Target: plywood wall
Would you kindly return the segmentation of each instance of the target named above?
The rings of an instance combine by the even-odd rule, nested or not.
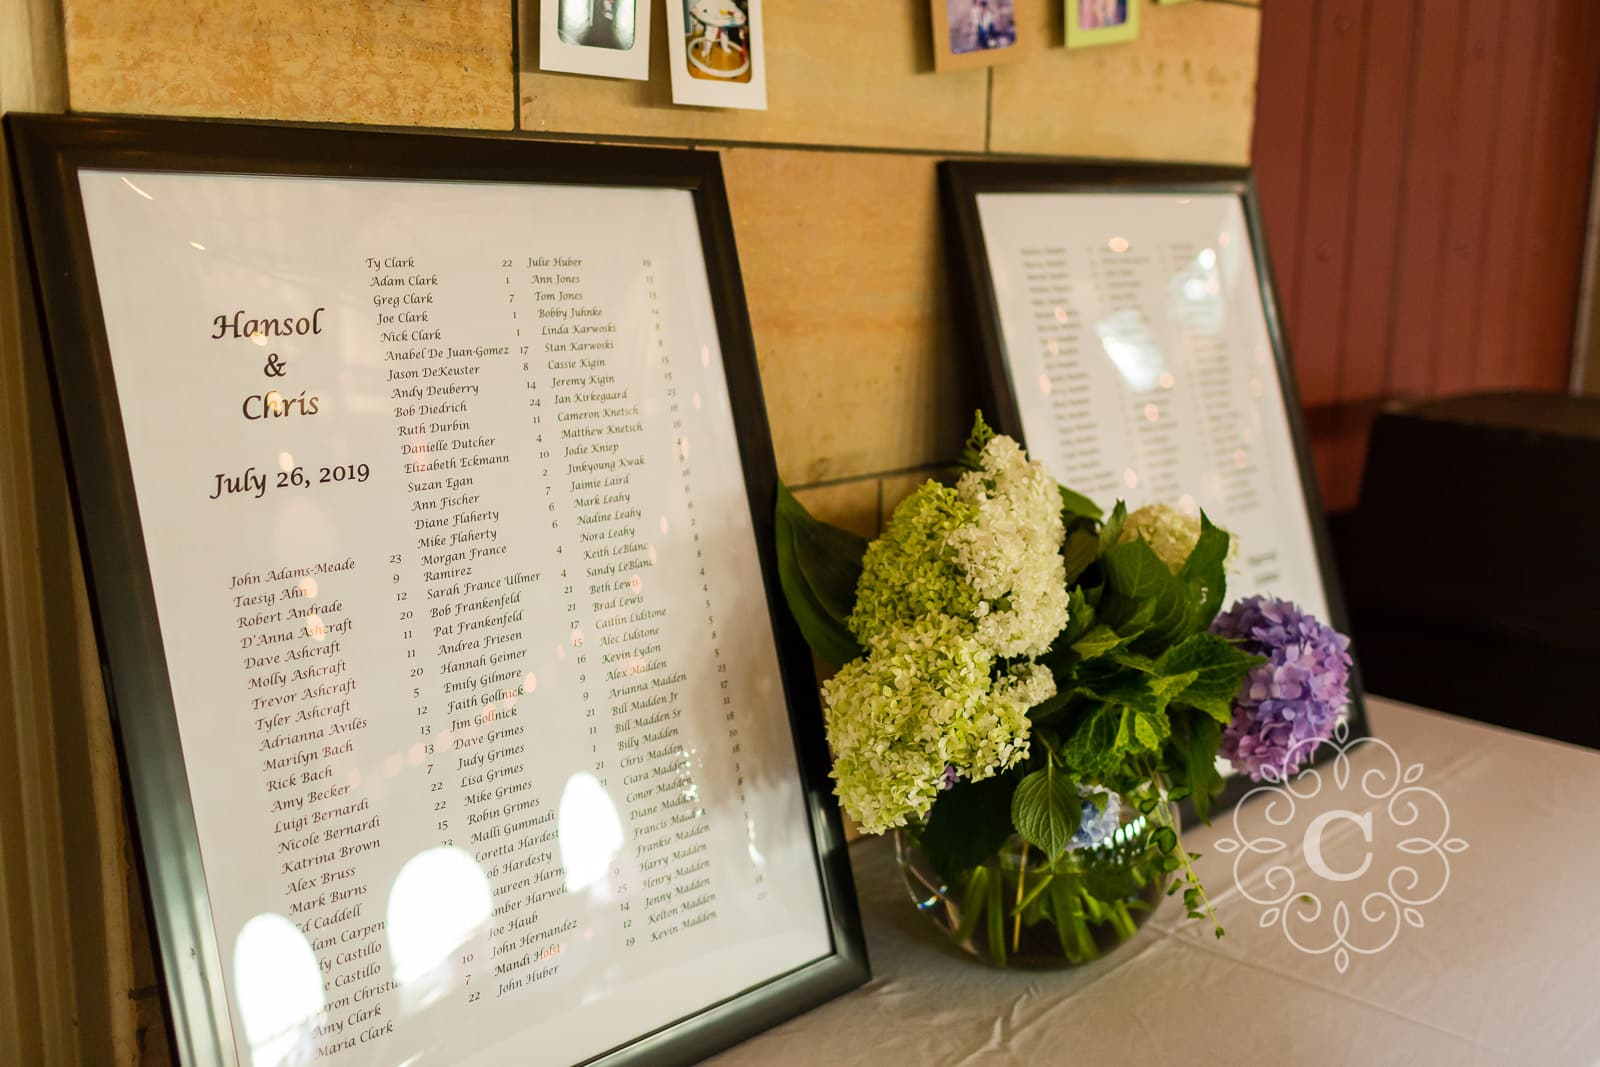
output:
[[[933,74],[928,0],[766,0],[769,111],[749,113],[671,107],[666,73],[664,20],[657,14],[651,81],[633,83],[539,73],[531,23],[534,0],[406,0],[63,0],[53,48],[64,55],[69,107],[79,111],[500,130],[528,135],[713,147],[722,153],[780,472],[820,514],[871,535],[899,497],[954,455],[974,401],[952,327],[936,203],[935,165],[940,158],[994,154],[1065,155],[1244,163],[1250,146],[1260,12],[1247,0],[1214,0],[1145,11],[1143,38],[1134,44],[1066,53],[1059,2],[1017,0],[1021,27],[1038,45],[1027,63],[985,71]],[[106,917],[113,975],[123,975],[137,1015],[112,1018],[97,1062],[167,1062],[135,892],[131,930]],[[29,603],[73,603],[70,579],[57,572]],[[28,454],[20,428],[3,427],[6,458]],[[115,793],[115,777],[103,765],[82,788]],[[70,545],[63,508],[42,513],[60,542]],[[0,0],[52,14],[50,0]],[[39,478],[61,499],[58,469]],[[27,563],[10,558],[5,581]]]
[[[720,147],[722,151],[781,474],[860,527],[877,522],[858,490],[822,491],[824,485],[934,467],[952,456],[972,402],[952,335],[935,198],[935,164],[941,157],[1006,153],[1246,162],[1250,144],[1259,10],[1245,3],[1204,2],[1147,11],[1142,39],[1134,44],[1066,53],[1059,3],[1018,0],[1020,25],[1040,46],[1026,63],[943,75],[933,74],[928,0],[766,0],[769,111],[744,112],[671,106],[663,17],[655,19],[651,80],[632,82],[538,73],[534,5],[474,0],[442,5],[406,0],[268,0],[243,7],[215,0],[65,0],[70,105],[77,110],[515,130],[538,135]]]
[[[1600,95],[1600,8],[1590,0],[1460,0],[1452,5],[1410,0],[1304,0],[1266,6],[1262,31],[1261,101],[1255,133],[1255,167],[1289,341],[1298,368],[1324,495],[1333,511],[1356,504],[1370,418],[1383,401],[1492,388],[1566,389],[1569,380]]]

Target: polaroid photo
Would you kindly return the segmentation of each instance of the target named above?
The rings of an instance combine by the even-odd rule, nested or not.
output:
[[[1065,0],[1066,45],[1068,49],[1131,41],[1137,38],[1139,29],[1140,0]]]
[[[637,80],[648,80],[651,0],[540,0],[539,65],[541,70]]]
[[[766,109],[766,77],[761,0],[666,0],[673,103],[703,106],[762,110]]]
[[[1019,33],[1015,7],[1026,0],[930,0],[935,70],[942,72],[988,66],[1020,58],[1026,49]]]

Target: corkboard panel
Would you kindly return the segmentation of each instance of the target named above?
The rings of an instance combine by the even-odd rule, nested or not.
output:
[[[994,67],[990,150],[1000,152],[1247,164],[1252,131],[1260,13],[1256,9],[1228,4],[1198,3],[1173,6],[1144,5],[1140,38],[1131,43],[1063,50],[1063,5],[1055,2],[1018,7],[1023,31],[1040,35],[1049,46],[1024,63]]]
[[[935,156],[731,148],[722,153],[742,272],[780,475],[790,484],[800,485],[941,462],[956,454],[972,404],[959,382],[936,202]]]
[[[498,129],[513,127],[515,102],[509,6],[502,0],[454,0],[446,4],[417,0],[181,0],[63,0],[70,105],[74,110],[153,114]]]
[[[789,0],[765,0],[768,111],[672,107],[665,12],[658,6],[652,15],[650,78],[647,83],[538,72],[537,0],[526,0],[520,5],[521,37],[520,103],[522,127],[531,132],[573,132],[623,136],[909,148],[948,151],[980,151],[984,149],[987,88],[985,71],[933,74],[928,0],[874,0],[848,5]]]

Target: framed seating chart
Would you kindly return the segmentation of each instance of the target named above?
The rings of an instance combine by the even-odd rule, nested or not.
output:
[[[957,318],[969,350],[978,357],[982,401],[999,429],[1020,439],[1059,481],[1106,506],[1122,498],[1130,509],[1157,502],[1207,516],[1234,535],[1236,554],[1229,568],[1229,599],[1261,593],[1290,599],[1340,630],[1348,630],[1292,374],[1279,323],[1249,172],[1232,168],[1125,164],[947,162],[941,165],[942,196],[951,245]],[[1357,737],[1366,734],[1360,687],[1353,671],[1348,725]],[[1222,802],[1237,800],[1250,783],[1235,779]]]
[[[717,154],[546,144],[498,137],[15,115],[8,117],[107,679],[129,784],[179,1052],[188,1064],[673,1064],[693,1061],[865,981],[867,966],[805,646],[779,600],[771,524],[776,477]]]

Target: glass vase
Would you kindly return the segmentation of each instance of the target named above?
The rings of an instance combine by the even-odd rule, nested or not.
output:
[[[1164,896],[1169,879],[1151,835],[1158,823],[1125,803],[1119,827],[1099,843],[1070,849],[1053,861],[1016,834],[984,862],[950,881],[940,876],[919,847],[915,831],[895,831],[896,859],[912,902],[958,947],[980,960],[999,967],[1064,968],[1096,961],[1128,940],[1147,922]]]

